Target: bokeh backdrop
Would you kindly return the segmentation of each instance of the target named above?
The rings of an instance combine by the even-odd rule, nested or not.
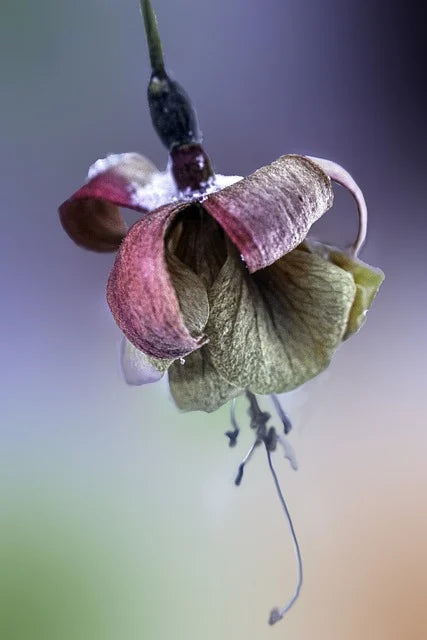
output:
[[[370,234],[362,258],[386,271],[386,279],[362,332],[342,347],[328,371],[303,389],[282,399],[295,425],[291,439],[301,466],[296,474],[278,456],[277,463],[304,553],[305,582],[300,601],[282,623],[271,629],[266,623],[270,607],[284,602],[294,587],[295,569],[291,543],[261,450],[256,454],[239,489],[232,485],[236,467],[252,436],[245,428],[238,448],[230,450],[223,434],[230,422],[227,407],[212,415],[179,413],[173,406],[165,383],[143,388],[127,388],[120,378],[118,360],[119,333],[106,307],[105,284],[114,257],[89,253],[75,247],[59,226],[56,207],[81,184],[90,163],[110,152],[140,151],[164,168],[167,155],[152,131],[145,96],[149,69],[138,0],[0,0],[0,142],[2,347],[0,453],[0,637],[4,640],[268,639],[423,640],[427,629],[427,482],[426,339],[426,248],[425,76],[421,9],[393,1],[386,4],[335,0],[184,0],[155,1],[169,68],[190,93],[197,107],[207,149],[218,172],[244,175],[290,151],[335,159],[351,171],[365,191],[370,211]],[[319,238],[344,245],[353,238],[357,220],[351,198],[338,189],[334,209],[312,230]],[[242,426],[248,424],[243,400],[237,409]]]

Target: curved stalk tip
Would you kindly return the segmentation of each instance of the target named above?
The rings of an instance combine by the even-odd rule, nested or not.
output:
[[[368,215],[366,202],[362,191],[351,175],[341,165],[329,160],[315,157],[305,156],[320,166],[321,168],[330,178],[350,191],[356,203],[358,211],[359,223],[358,233],[356,239],[350,248],[351,254],[356,259],[361,248],[365,242],[367,234],[367,223]]]

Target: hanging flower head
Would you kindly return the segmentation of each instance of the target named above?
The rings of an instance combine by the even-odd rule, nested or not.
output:
[[[359,330],[384,276],[360,261],[357,256],[366,236],[367,213],[363,194],[350,175],[342,167],[330,161],[293,154],[282,157],[245,178],[215,174],[202,144],[196,114],[185,91],[166,74],[156,21],[149,0],[141,0],[153,73],[147,91],[153,125],[170,154],[167,171],[159,172],[150,161],[136,153],[115,154],[96,162],[90,169],[86,183],[59,207],[63,228],[78,245],[97,252],[118,252],[107,286],[107,299],[116,323],[123,333],[122,368],[128,384],[142,384],[157,381],[168,371],[170,387],[176,404],[182,409],[212,411],[244,391],[250,403],[251,426],[255,432],[255,442],[239,468],[236,484],[242,480],[244,466],[257,444],[264,443],[276,487],[289,522],[290,518],[271,460],[271,453],[280,442],[293,468],[297,466],[290,445],[267,424],[271,416],[261,410],[254,394],[272,394],[287,435],[291,426],[275,395],[298,387],[324,370],[341,342]],[[350,190],[356,201],[360,225],[356,240],[346,252],[306,238],[311,226],[333,205],[332,179]],[[284,608],[272,610],[270,624],[279,620],[295,601],[302,583],[301,557],[292,524],[291,529],[298,560],[298,584],[294,595]],[[118,207],[133,209],[140,214],[139,219],[129,230]],[[233,447],[238,433],[232,402],[233,431],[227,433]]]
[[[292,390],[324,370],[341,341],[359,329],[383,276],[355,259],[366,235],[366,209],[362,194],[347,172],[332,162],[296,155],[286,155],[244,178],[215,175],[208,157],[203,149],[195,111],[183,89],[166,74],[155,18],[148,1],[142,3],[153,70],[148,89],[149,105],[154,126],[170,154],[169,168],[160,173],[149,160],[135,153],[113,155],[96,162],[89,171],[87,183],[59,208],[63,228],[78,245],[96,251],[118,251],[107,289],[107,299],[114,317],[123,334],[122,361],[125,378],[131,385],[157,381],[167,370],[173,398],[180,409],[213,411],[246,388],[261,395]],[[306,240],[310,226],[332,206],[331,177],[351,189],[357,200],[360,220],[359,237],[349,254]],[[119,210],[120,206],[140,212],[140,219],[128,230]]]

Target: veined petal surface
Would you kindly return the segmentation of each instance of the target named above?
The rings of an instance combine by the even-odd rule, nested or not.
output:
[[[209,293],[211,309],[206,332],[210,341],[206,348],[214,367],[230,384],[262,394],[277,393],[293,390],[315,376],[327,367],[334,352],[341,342],[347,326],[356,291],[356,287],[350,274],[313,253],[297,249],[286,255],[273,265],[251,276],[244,267],[235,249],[231,248],[227,261]]]
[[[304,245],[307,249],[322,256],[326,260],[339,267],[345,271],[351,274],[356,286],[356,292],[353,304],[351,309],[345,334],[343,339],[346,339],[358,331],[364,323],[366,319],[367,312],[370,308],[379,289],[384,279],[384,274],[379,268],[374,268],[358,259],[351,256],[347,253],[336,248],[307,238]]]
[[[206,346],[185,357],[185,361],[175,360],[168,370],[170,389],[176,405],[182,410],[187,411],[198,410],[208,412],[214,411],[234,397],[240,394],[242,390],[227,382],[212,365]]]

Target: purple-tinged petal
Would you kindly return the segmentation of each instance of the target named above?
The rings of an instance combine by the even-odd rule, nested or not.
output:
[[[238,248],[251,273],[271,264],[296,247],[305,237],[311,225],[329,209],[334,199],[329,178],[318,165],[305,157],[296,155],[286,155],[230,186],[209,196],[203,203],[203,207],[215,218]]]
[[[131,343],[149,356],[162,359],[173,359],[184,356],[203,345],[206,341],[202,333],[208,319],[209,307],[206,290],[200,279],[176,257],[168,255],[165,245],[165,237],[170,226],[177,214],[189,205],[180,203],[167,205],[158,209],[149,216],[139,221],[130,229],[119,250],[107,287],[107,299],[116,322]]]
[[[172,200],[176,191],[171,174],[158,172],[153,164],[145,158],[135,153],[127,153],[109,156],[95,163],[89,170],[87,182],[65,202],[59,208],[61,222],[66,232],[78,245],[88,249],[100,252],[116,251],[127,232],[127,226],[118,207],[126,207],[143,213],[156,208]]]
[[[368,215],[366,202],[362,191],[351,175],[340,165],[332,161],[316,157],[306,156],[320,166],[323,171],[333,180],[350,191],[356,203],[358,209],[359,223],[358,235],[351,248],[351,253],[356,258],[365,241],[367,233],[367,223]]]
[[[128,341],[126,337],[123,337],[121,345],[121,368],[125,381],[130,385],[135,386],[152,383],[161,379],[173,360],[161,360],[150,357],[136,348],[133,344]]]

